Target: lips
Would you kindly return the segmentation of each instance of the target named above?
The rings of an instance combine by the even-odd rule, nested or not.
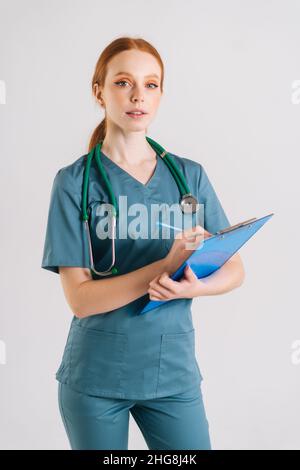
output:
[[[128,114],[147,114],[144,110],[140,109],[135,109],[131,110],[125,113]]]
[[[125,113],[132,119],[133,119],[137,120],[140,119],[146,115],[148,113],[142,112],[138,112],[130,111]]]

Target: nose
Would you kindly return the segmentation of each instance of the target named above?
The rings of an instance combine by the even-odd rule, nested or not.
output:
[[[134,91],[133,90],[132,100],[135,102],[139,101],[142,102],[144,101],[144,97],[142,89],[140,87],[136,87]]]

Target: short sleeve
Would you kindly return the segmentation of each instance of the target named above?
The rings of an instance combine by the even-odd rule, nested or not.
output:
[[[89,267],[88,248],[84,224],[81,217],[81,187],[77,184],[73,176],[65,169],[60,169],[54,179],[50,196],[50,201],[42,261],[41,267],[55,273],[59,273],[58,266]]]
[[[203,166],[200,163],[200,167],[201,175],[200,173],[199,192],[199,202],[204,204],[204,228],[209,232],[213,234],[220,230],[226,228],[231,225],[227,216],[224,210],[213,186]]]

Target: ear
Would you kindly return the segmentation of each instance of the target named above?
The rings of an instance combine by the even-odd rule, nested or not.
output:
[[[98,82],[95,82],[93,86],[93,89],[94,95],[97,101],[102,105],[103,103],[101,97],[101,92]]]

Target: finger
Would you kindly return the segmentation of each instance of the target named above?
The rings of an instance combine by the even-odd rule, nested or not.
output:
[[[204,230],[200,225],[196,225],[196,226],[188,228],[178,233],[175,238],[187,238],[191,236],[194,236],[198,234],[204,234]]]
[[[193,236],[197,234],[203,234],[205,229],[201,226],[199,225],[195,225],[197,226],[193,226],[188,229],[185,230],[184,233],[187,236]]]
[[[204,233],[201,233],[201,234],[194,237],[189,237],[184,240],[184,245],[185,249],[192,250],[198,248],[198,247],[203,241],[205,237]]]
[[[204,239],[205,238],[205,234],[203,233],[193,236],[185,237],[184,242],[187,243],[197,243]]]
[[[156,285],[150,288],[154,290],[154,291],[165,297],[170,297],[168,296],[173,295],[173,292],[166,288],[161,286],[160,284],[156,284]]]
[[[171,279],[167,273],[163,273],[158,280],[158,284],[163,287],[164,287],[170,291],[171,293],[176,294],[179,283],[179,282],[172,279]]]
[[[211,233],[206,230],[205,231],[205,238],[206,238],[212,235],[212,233]]]
[[[164,272],[159,278],[156,283],[154,283],[149,287],[152,288],[158,292],[162,295],[166,296],[170,295],[174,294],[172,293],[174,292],[167,287],[160,283],[161,279],[168,279],[168,273]]]
[[[198,241],[204,239],[205,235],[204,229],[203,229],[199,226],[200,228],[196,230],[187,232],[184,237],[185,241]]]
[[[185,280],[193,282],[196,279],[198,279],[195,273],[191,267],[189,266],[191,265],[187,265],[185,268],[184,272],[185,276]]]
[[[151,295],[150,298],[151,301],[162,301],[166,299],[161,299],[157,297]]]
[[[152,280],[149,284],[149,286],[155,286],[157,284],[158,280],[161,275],[156,276],[153,280],[152,278]]]
[[[161,300],[163,299],[163,296],[156,290],[152,288],[148,290],[148,294],[152,297],[154,297]]]
[[[186,235],[188,236],[184,237],[188,239],[195,238],[203,237],[205,236],[205,232],[204,230],[200,230],[198,231],[192,232]]]

